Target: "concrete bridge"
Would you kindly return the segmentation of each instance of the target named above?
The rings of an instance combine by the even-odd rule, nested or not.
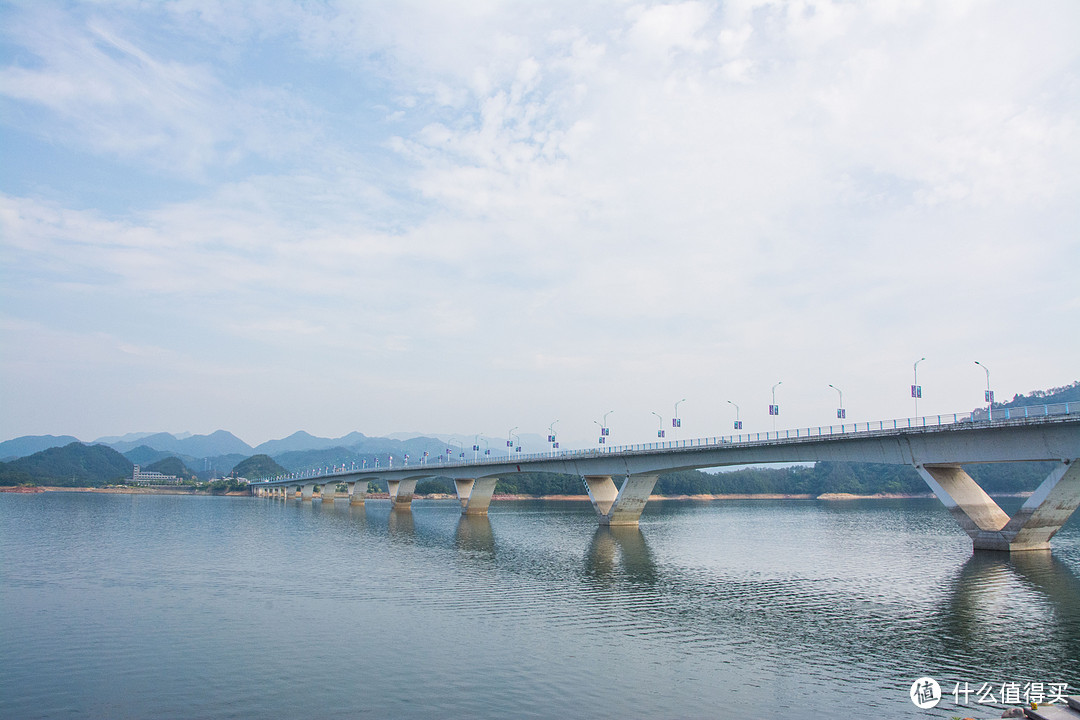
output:
[[[464,514],[486,515],[498,478],[522,472],[547,472],[580,476],[602,525],[636,525],[659,475],[677,471],[738,465],[832,461],[905,465],[914,467],[972,540],[974,549],[1009,551],[1049,549],[1049,541],[1080,504],[1080,404],[1074,403],[995,411],[993,420],[977,414],[940,416],[657,443],[488,458],[471,461],[301,473],[251,482],[252,494],[312,501],[317,486],[323,502],[333,502],[339,484],[347,484],[350,503],[364,504],[368,481],[386,481],[394,510],[409,510],[417,481],[438,476],[453,479]],[[1011,518],[961,467],[970,464],[1004,462],[1048,462],[1056,463],[1051,473]]]

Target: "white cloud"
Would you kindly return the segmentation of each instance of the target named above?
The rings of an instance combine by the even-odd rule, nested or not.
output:
[[[675,4],[660,4],[647,7],[636,6],[630,13],[633,23],[627,32],[631,46],[647,57],[665,59],[674,51],[680,50],[699,53],[707,49],[709,44],[700,34],[707,22],[711,13],[710,6],[701,2],[684,2]]]
[[[298,427],[329,398],[342,433],[357,427],[355,401],[388,432],[426,424],[459,431],[563,417],[568,435],[591,436],[589,413],[618,405],[628,435],[652,430],[652,411],[686,395],[695,428],[727,426],[727,398],[744,404],[744,418],[758,424],[768,388],[782,376],[788,423],[816,424],[832,403],[828,382],[842,386],[855,414],[903,415],[909,360],[926,355],[927,409],[964,409],[978,393],[980,377],[967,367],[977,352],[1014,391],[1069,382],[1071,339],[1047,352],[1029,339],[1075,324],[1080,142],[1076,85],[1078,10],[1068,2],[1021,9],[1010,4],[833,3],[683,3],[604,6],[478,3],[459,8],[427,3],[238,6],[206,2],[170,3],[164,30],[151,33],[140,10],[99,8],[85,24],[60,12],[55,26],[31,19],[27,45],[40,62],[0,69],[0,89],[10,102],[47,108],[52,136],[83,151],[204,177],[204,194],[109,213],[34,197],[0,195],[0,246],[17,316],[67,327],[78,303],[97,309],[92,327],[131,346],[228,354],[228,364],[285,391]],[[304,88],[240,70],[265,42],[334,83]],[[232,369],[214,392],[259,394],[257,383],[234,383]],[[212,371],[182,370],[194,382],[220,383]],[[125,303],[136,321],[118,324],[108,312]],[[161,322],[177,330],[172,341],[146,329]],[[245,169],[251,157],[273,160],[273,168]],[[227,165],[236,175],[218,182],[209,171]],[[258,433],[271,432],[255,418],[237,418]],[[195,49],[180,50],[160,38],[181,38]],[[56,295],[36,311],[33,299]]]
[[[238,89],[226,87],[209,62],[186,62],[148,49],[125,36],[129,24],[122,19],[106,19],[93,13],[84,18],[71,18],[48,6],[34,6],[15,19],[7,34],[17,36],[33,60],[0,69],[0,94],[14,101],[42,107],[48,111],[46,124],[26,128],[48,138],[128,161],[149,165],[158,172],[202,179],[209,168],[230,166],[252,155],[274,159],[299,151],[314,140],[309,106],[283,88],[270,88],[257,84]]]

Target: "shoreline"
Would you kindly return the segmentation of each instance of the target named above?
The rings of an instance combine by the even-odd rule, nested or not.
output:
[[[868,494],[824,493],[816,496],[811,494],[782,494],[778,493],[742,494],[650,495],[649,501],[690,500],[704,502],[731,500],[810,500],[833,501],[876,499],[923,499],[935,497],[931,492],[917,494],[887,493]],[[31,494],[50,492],[98,493],[109,494],[189,495],[214,496],[206,491],[198,491],[189,487],[104,487],[20,486],[0,486],[0,493]],[[589,495],[569,495],[557,494],[541,496],[514,494],[494,494],[492,501],[530,500],[588,502]],[[456,495],[446,494],[414,495],[414,499],[457,500]],[[1031,496],[1031,492],[996,493],[991,497],[1012,497],[1025,498]],[[388,493],[371,493],[366,496],[371,499],[388,499]],[[246,491],[223,493],[216,496],[250,496]]]

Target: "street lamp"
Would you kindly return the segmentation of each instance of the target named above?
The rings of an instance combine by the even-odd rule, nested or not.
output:
[[[914,400],[916,424],[918,424],[918,401],[922,396],[922,389],[917,380],[917,368],[918,364],[927,358],[923,357],[916,361],[913,366],[913,384],[911,387],[911,395]]]
[[[773,418],[772,425],[775,432],[776,426],[776,422],[775,418],[779,415],[779,407],[776,403],[775,396],[775,391],[778,386],[782,384],[781,380],[772,386],[772,403],[769,408],[769,413]]]
[[[516,426],[509,430],[506,445],[508,449],[508,459],[512,456],[512,452],[513,444],[512,439],[513,433],[519,428]]]
[[[834,385],[830,384],[828,386],[836,390],[839,394],[839,407],[837,410],[837,419],[846,419],[846,412],[843,405],[842,391]]]
[[[663,428],[663,418],[657,413],[651,410],[651,414],[655,415],[659,420],[659,428],[657,432],[657,438],[664,438],[665,432]]]
[[[560,421],[558,419],[549,425],[549,430],[548,441],[551,445],[551,451],[553,455],[558,447],[558,444],[554,430],[554,426]]]
[[[993,392],[990,388],[990,371],[986,366],[978,361],[973,361],[985,370],[987,386],[985,393],[985,401],[987,402],[988,414],[988,420],[992,421],[992,406],[994,398]]]
[[[737,430],[741,430],[743,427],[742,421],[739,418],[739,406],[733,402],[729,400],[726,401],[735,407],[736,411],[736,418],[733,425],[733,429]]]
[[[615,411],[612,410],[604,413],[602,421],[594,421],[594,424],[598,425],[600,429],[600,435],[598,440],[598,444],[606,444],[606,439],[610,433],[609,428],[607,425],[607,417]]]
[[[678,439],[678,429],[681,428],[681,421],[678,416],[678,405],[687,400],[684,398],[679,401],[677,401],[674,405],[675,410],[673,419],[672,420],[672,426],[676,431],[675,436],[676,442]]]

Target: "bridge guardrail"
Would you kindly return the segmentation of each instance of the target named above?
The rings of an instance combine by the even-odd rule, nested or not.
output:
[[[434,470],[538,460],[562,460],[597,457],[625,452],[637,452],[698,447],[726,446],[802,438],[856,435],[871,432],[957,425],[968,423],[1036,418],[1080,414],[1080,403],[1072,402],[1005,408],[993,408],[991,413],[981,409],[970,412],[887,420],[739,434],[654,443],[643,443],[592,448],[482,457],[475,460],[429,463],[399,466]],[[360,472],[371,473],[394,468],[359,468],[354,465],[349,467],[318,468],[275,477],[253,480],[251,484],[289,480],[328,478]]]

